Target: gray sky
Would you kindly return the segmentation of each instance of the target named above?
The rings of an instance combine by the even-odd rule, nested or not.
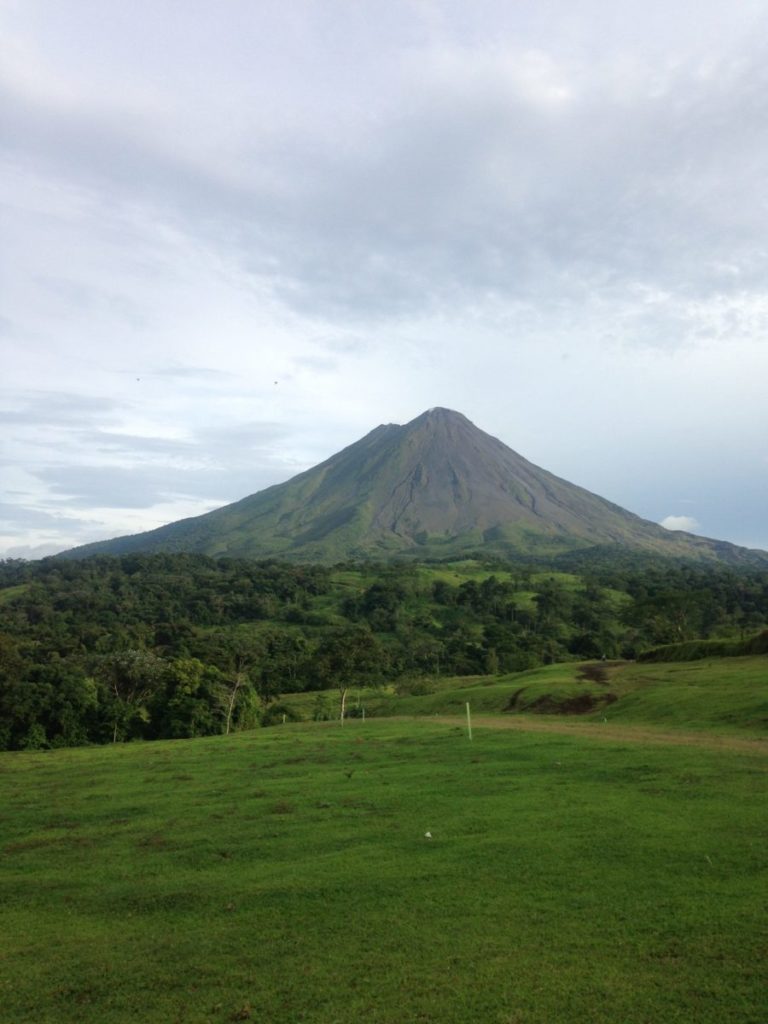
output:
[[[0,555],[35,556],[96,539],[147,529],[233,501],[310,467],[382,422],[405,422],[432,405],[453,407],[539,465],[655,521],[768,550],[768,1],[462,0],[258,0],[0,0],[2,154]]]

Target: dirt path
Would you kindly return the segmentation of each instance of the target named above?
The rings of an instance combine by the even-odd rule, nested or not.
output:
[[[670,745],[695,746],[708,749],[759,753],[768,756],[768,739],[723,735],[701,732],[664,731],[648,726],[625,725],[606,723],[554,720],[519,716],[478,716],[472,715],[472,727],[533,732],[555,733],[601,741]],[[426,717],[417,716],[409,717],[410,721],[426,720],[434,722],[463,726],[463,718],[443,715]]]

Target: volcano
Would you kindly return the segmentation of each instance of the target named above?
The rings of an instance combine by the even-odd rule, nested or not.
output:
[[[185,519],[147,532],[83,546],[65,553],[68,557],[135,552],[194,552],[217,556],[288,559],[294,561],[333,563],[347,559],[434,558],[483,553],[504,556],[548,557],[585,549],[633,550],[679,558],[712,559],[736,563],[768,559],[766,555],[727,543],[667,530],[538,467],[455,411],[434,407],[405,425],[383,424],[322,463],[289,480],[198,517]]]

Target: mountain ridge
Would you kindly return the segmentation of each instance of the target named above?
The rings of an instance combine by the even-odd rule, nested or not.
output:
[[[764,554],[719,541],[680,532],[671,532],[537,466],[455,411],[435,406],[404,425],[382,424],[319,464],[289,479],[218,509],[142,533],[89,544],[61,553],[66,557],[134,551],[190,551],[217,556],[281,558],[297,561],[335,562],[351,558],[440,557],[481,550],[489,554],[547,556],[604,545],[682,558],[761,562]]]

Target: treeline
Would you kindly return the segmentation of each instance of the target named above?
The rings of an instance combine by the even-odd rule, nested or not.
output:
[[[660,645],[707,638],[738,639],[768,624],[768,571],[668,564],[610,565],[569,573],[504,563],[302,566],[179,554],[103,556],[78,561],[0,562],[0,750],[214,734],[281,720],[280,692],[376,684],[407,678],[511,672],[566,659],[632,658]]]
[[[664,645],[641,653],[638,660],[645,662],[684,662],[723,657],[735,657],[768,654],[768,630],[763,630],[758,635],[738,640],[712,639],[686,641],[681,643]]]

